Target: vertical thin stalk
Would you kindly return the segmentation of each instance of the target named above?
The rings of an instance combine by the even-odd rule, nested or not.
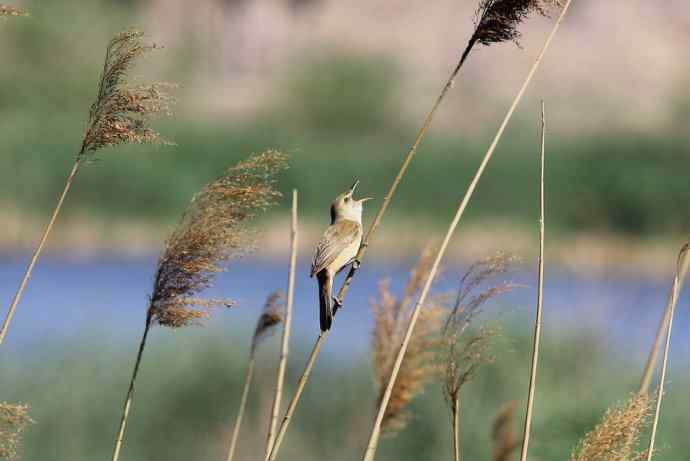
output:
[[[285,436],[288,427],[303,391],[306,384],[310,376],[311,371],[318,356],[322,345],[328,333],[327,331],[320,333],[310,354],[304,370],[298,381],[295,392],[282,421],[269,455],[264,458],[268,461],[274,461],[277,457],[278,452]]]
[[[538,281],[537,304],[534,331],[532,357],[526,414],[525,418],[523,438],[520,460],[526,461],[529,443],[531,428],[539,357],[542,321],[543,292],[544,280],[544,247],[545,225],[545,189],[544,185],[545,165],[545,136],[546,132],[545,109],[543,100],[541,106],[541,143],[540,166],[540,207],[539,240]]]
[[[646,363],[638,392],[640,394],[645,394],[648,392],[652,377],[657,364],[659,349],[660,351],[661,342],[670,320],[673,300],[673,290],[670,291],[667,301],[667,304],[661,319]],[[683,285],[690,266],[690,259],[685,258],[680,270],[678,291],[682,290]]]
[[[252,351],[252,354],[248,363],[246,373],[240,404],[236,418],[227,458],[227,461],[232,461],[236,448],[240,430],[248,398],[249,390],[251,386],[251,382],[253,377],[256,359]]]
[[[113,450],[112,461],[117,461],[124,441],[124,437],[128,418],[134,396],[135,384],[146,343],[147,337],[152,323],[153,313],[150,308],[147,313],[145,328],[142,336],[137,355],[132,376],[130,382],[126,398],[124,404],[118,432]]]
[[[460,453],[460,399],[458,394],[452,403],[452,408],[453,416],[452,420],[453,440],[454,457],[454,461],[460,461],[461,458]]]
[[[492,156],[512,116],[528,87],[568,10],[572,0],[568,0],[564,6],[559,17],[546,40],[542,49],[535,61],[498,130],[462,200],[450,225],[440,248],[410,319],[406,333],[401,345],[385,392],[381,401],[375,421],[372,428],[368,444],[363,456],[363,461],[373,461],[380,434],[380,427],[396,380],[415,327],[417,321],[443,257],[458,224],[488,163]]]
[[[298,242],[298,191],[293,189],[291,231],[291,248],[288,277],[288,284],[285,317],[283,328],[282,343],[277,375],[276,385],[267,438],[265,453],[266,457],[270,455],[270,451],[274,443],[278,420],[278,417],[281,405],[289,347],[295,280],[296,265]]]
[[[674,314],[680,291],[680,279],[683,268],[687,261],[687,254],[690,249],[690,242],[684,245],[679,254],[676,274],[673,282],[671,306],[664,346],[662,362],[661,374],[657,390],[657,395],[655,412],[649,446],[647,453],[647,461],[651,461],[654,453],[654,448],[664,390],[667,370],[671,336]]]
[[[65,185],[56,206],[28,265],[4,320],[0,333],[0,345],[3,343],[11,322],[33,270],[42,252],[51,231],[57,219],[67,195],[76,176],[82,161],[82,157],[80,154],[76,159],[71,171],[66,180]]]

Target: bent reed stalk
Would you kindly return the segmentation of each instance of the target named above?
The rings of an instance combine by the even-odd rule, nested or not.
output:
[[[60,213],[67,195],[82,164],[102,148],[135,143],[151,143],[170,144],[149,127],[149,120],[156,115],[170,113],[170,108],[174,101],[167,92],[173,85],[162,83],[134,86],[128,85],[127,76],[135,61],[147,53],[158,48],[155,44],[148,45],[143,43],[143,33],[135,30],[129,30],[116,35],[107,46],[104,65],[99,82],[96,100],[91,106],[86,130],[72,169],[66,181],[50,219],[42,234],[38,244],[34,251],[9,308],[0,331],[0,345],[3,343],[14,315],[31,276]]]
[[[391,374],[386,391],[382,400],[374,423],[371,432],[368,444],[363,455],[363,461],[373,461],[380,436],[380,428],[390,396],[398,374],[414,328],[418,319],[421,309],[425,302],[432,283],[455,230],[473,194],[475,189],[504,132],[506,127],[528,87],[563,20],[573,0],[567,0],[558,18],[546,40],[542,49],[529,72],[508,111],[484,157],[458,208],[445,236],[410,320],[405,337],[400,347],[396,362]]]
[[[543,295],[544,279],[544,249],[545,227],[545,138],[546,132],[545,105],[542,100],[541,107],[541,142],[540,165],[540,205],[539,238],[538,283],[536,312],[533,337],[533,345],[528,394],[527,404],[521,450],[520,461],[526,461],[529,443],[533,412],[540,347],[542,323]]]
[[[674,314],[681,288],[681,284],[680,279],[683,274],[683,268],[688,266],[688,253],[690,250],[690,241],[682,247],[679,253],[677,263],[676,274],[673,281],[671,300],[663,353],[661,373],[657,389],[656,404],[649,445],[647,452],[647,461],[651,461],[654,454],[654,448],[660,415],[661,405],[664,393],[664,388],[666,379],[671,336]]]
[[[274,398],[271,413],[265,451],[265,456],[269,456],[274,441],[282,399],[287,362],[289,351],[289,344],[294,296],[295,279],[298,244],[298,192],[295,188],[293,191],[291,215],[291,248],[288,275],[288,281],[286,305],[280,356],[279,361]]]
[[[545,15],[545,8],[539,0],[481,0],[478,7],[475,28],[459,60],[426,116],[391,185],[373,221],[364,237],[352,264],[337,294],[337,299],[342,303],[351,283],[365,256],[371,239],[375,233],[397,190],[400,183],[415,155],[419,146],[431,125],[437,110],[454,84],[461,69],[476,44],[480,43],[486,46],[508,40],[517,41],[520,36],[517,25],[534,10]],[[299,378],[297,387],[279,429],[274,445],[264,461],[275,461],[279,449],[304,388],[323,343],[328,335],[328,331],[320,331],[307,360],[303,373]],[[335,305],[333,314],[334,318],[341,306]],[[543,2],[560,6],[558,0]]]

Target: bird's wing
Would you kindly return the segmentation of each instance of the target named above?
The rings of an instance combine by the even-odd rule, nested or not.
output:
[[[311,272],[311,276],[319,272],[331,264],[340,253],[360,238],[361,234],[360,226],[357,222],[348,220],[341,220],[328,227],[318,244],[316,250],[312,264]]]

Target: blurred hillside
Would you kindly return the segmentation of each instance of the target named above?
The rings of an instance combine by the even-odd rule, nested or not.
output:
[[[381,199],[433,98],[471,32],[475,1],[416,2],[303,0],[280,1],[204,0],[193,4],[179,0],[66,0],[59,2],[22,1],[32,16],[0,23],[0,217],[6,224],[0,234],[0,248],[13,249],[30,247],[61,186],[80,140],[108,38],[123,28],[136,24],[165,46],[134,71],[136,75],[181,83],[175,118],[158,123],[161,133],[179,144],[171,148],[140,147],[103,151],[94,164],[81,171],[62,218],[62,247],[79,247],[103,229],[116,229],[123,241],[157,242],[197,188],[237,159],[272,146],[292,155],[292,166],[280,186],[300,188],[304,213],[321,226],[330,199],[358,176],[364,193]],[[601,2],[582,0],[575,5],[488,170],[467,215],[471,223],[497,223],[521,236],[531,231],[536,218],[538,100],[547,99],[549,216],[551,228],[562,235],[612,235],[634,240],[659,239],[686,233],[690,225],[686,168],[690,155],[687,130],[690,114],[688,49],[690,5],[679,0],[665,2],[662,7],[638,0]],[[403,183],[386,222],[424,222],[432,229],[446,222],[545,35],[549,20],[538,18],[523,25],[522,49],[508,44],[475,51]]]

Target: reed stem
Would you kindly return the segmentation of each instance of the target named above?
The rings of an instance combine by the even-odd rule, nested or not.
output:
[[[661,373],[657,389],[657,395],[655,412],[647,455],[647,461],[651,461],[654,453],[654,448],[658,426],[662,401],[664,392],[664,388],[666,379],[671,336],[674,314],[680,291],[681,279],[681,275],[683,271],[683,267],[687,265],[687,256],[690,249],[690,242],[684,245],[679,254],[677,265],[677,270],[673,282],[670,308],[663,353]]]
[[[656,368],[661,342],[670,320],[673,300],[673,290],[670,291],[667,301],[667,304],[661,319],[644,369],[638,393],[641,394],[647,394],[655,368]],[[686,276],[690,267],[690,259],[686,258],[683,263],[680,269],[679,282],[679,291],[682,290]]]
[[[293,192],[291,220],[291,248],[288,277],[288,282],[285,317],[283,330],[281,350],[277,374],[277,378],[275,392],[271,414],[265,452],[265,457],[269,456],[275,439],[275,435],[282,398],[286,368],[289,351],[289,343],[294,295],[296,265],[298,242],[298,192],[295,188]]]
[[[236,418],[227,458],[227,461],[232,461],[234,456],[238,440],[240,430],[248,398],[249,391],[254,373],[256,359],[253,353],[248,363],[246,373],[240,404]]]
[[[311,371],[318,356],[322,345],[328,333],[322,331],[319,335],[310,354],[304,370],[298,381],[296,390],[290,402],[285,415],[282,421],[269,455],[264,459],[267,461],[274,461],[277,457],[278,452],[285,436],[288,427],[306,384],[310,376]]]
[[[454,461],[460,461],[461,457],[460,452],[460,398],[458,394],[454,400],[452,404],[452,408],[453,416],[452,421],[453,439]]]
[[[145,347],[148,334],[152,324],[153,312],[150,308],[147,313],[145,327],[139,347],[133,371],[124,405],[117,436],[112,457],[112,461],[117,461],[124,441],[124,437],[128,418],[134,395],[135,383]]]
[[[526,414],[520,460],[526,461],[529,443],[533,412],[540,347],[542,320],[543,294],[544,278],[544,248],[545,226],[545,189],[544,185],[545,167],[545,136],[546,132],[545,109],[543,100],[541,106],[541,142],[540,165],[540,207],[539,240],[538,281],[537,304],[534,331],[532,357]]]
[[[381,401],[375,421],[371,431],[369,442],[363,456],[363,461],[373,461],[380,434],[380,427],[396,380],[411,338],[415,326],[441,262],[456,228],[473,194],[475,189],[504,132],[507,125],[528,87],[568,10],[572,0],[567,0],[558,18],[545,42],[541,51],[535,61],[498,130],[460,204],[446,234],[410,319],[406,333],[401,345],[385,392]]]
[[[50,219],[45,229],[28,265],[4,320],[0,333],[0,345],[2,344],[8,331],[12,319],[34,268],[41,254],[54,225],[62,208],[65,199],[78,172],[82,159],[81,155],[76,159],[71,171],[66,180],[65,185]]]

